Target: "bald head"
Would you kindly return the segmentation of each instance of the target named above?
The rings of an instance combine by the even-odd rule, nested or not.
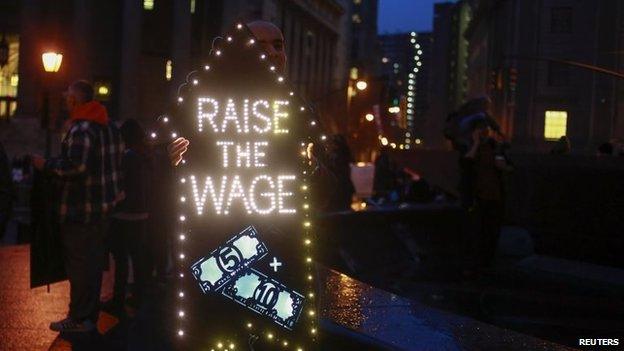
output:
[[[257,20],[246,24],[268,56],[269,60],[280,72],[284,72],[286,67],[286,56],[284,48],[284,38],[280,29],[272,23],[267,21]]]

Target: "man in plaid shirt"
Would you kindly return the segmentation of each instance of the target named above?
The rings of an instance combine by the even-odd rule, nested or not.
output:
[[[39,156],[33,156],[33,166],[57,177],[61,183],[58,204],[58,218],[61,225],[61,236],[66,269],[70,284],[70,301],[68,317],[60,321],[51,323],[50,328],[55,331],[68,332],[86,332],[94,330],[99,312],[99,302],[103,264],[106,260],[104,245],[104,230],[106,217],[123,197],[121,185],[120,163],[124,148],[119,131],[109,119],[105,107],[93,99],[93,87],[87,81],[77,81],[70,86],[66,95],[66,102],[70,115],[68,131],[62,142],[61,156],[46,160]]]

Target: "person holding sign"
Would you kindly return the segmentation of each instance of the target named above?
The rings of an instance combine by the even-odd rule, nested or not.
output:
[[[316,233],[312,221],[312,210],[316,208],[312,190],[329,189],[315,184],[325,168],[311,156],[310,145],[315,145],[314,155],[319,155],[319,140],[325,140],[314,127],[318,124],[311,110],[294,92],[284,77],[286,61],[283,35],[277,27],[267,22],[257,21],[248,25],[238,24],[214,45],[202,68],[192,71],[178,90],[177,103],[172,109],[171,119],[165,114],[159,119],[161,131],[150,133],[153,140],[174,140],[168,147],[169,162],[175,167],[176,219],[176,267],[178,282],[175,286],[176,334],[185,347],[221,348],[227,344],[231,350],[250,341],[258,350],[273,349],[272,342],[310,350],[317,337],[316,289],[312,242]]]

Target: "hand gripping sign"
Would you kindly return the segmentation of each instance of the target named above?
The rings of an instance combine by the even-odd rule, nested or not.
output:
[[[274,349],[276,345],[285,350],[310,350],[314,348],[317,330],[315,291],[312,252],[313,227],[310,218],[310,178],[315,168],[305,152],[311,145],[325,139],[314,129],[319,127],[308,107],[299,99],[282,74],[273,66],[245,25],[238,25],[214,45],[209,58],[198,69],[186,75],[186,83],[179,87],[175,107],[170,114],[161,116],[157,129],[150,134],[155,143],[167,144],[179,136],[187,138],[190,144],[182,162],[176,167],[177,243],[175,255],[178,281],[173,287],[174,332],[183,349],[224,349],[224,345],[247,345],[249,339],[257,340],[256,349]]]

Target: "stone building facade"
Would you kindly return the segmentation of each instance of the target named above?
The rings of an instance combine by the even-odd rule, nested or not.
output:
[[[561,62],[568,61],[619,72],[624,71],[624,61],[620,53],[624,44],[624,4],[620,1],[598,0],[560,0],[526,1],[475,0],[469,2],[475,14],[465,37],[469,40],[468,87],[470,95],[490,95],[493,101],[493,113],[510,139],[514,150],[529,152],[548,152],[559,137],[564,135],[569,138],[574,153],[593,154],[600,143],[624,137],[623,79]]]
[[[0,105],[10,97],[15,103],[10,116],[0,117],[0,135],[9,153],[15,155],[42,151],[43,132],[40,125],[41,93],[45,88],[51,92],[52,125],[57,133],[64,116],[60,92],[73,80],[83,78],[95,83],[96,97],[107,105],[110,115],[117,120],[136,118],[147,124],[169,108],[178,87],[190,70],[201,65],[211,48],[213,38],[237,22],[261,19],[272,21],[282,29],[285,35],[289,66],[289,77],[301,94],[311,101],[344,85],[348,78],[351,22],[351,0],[143,0],[139,1],[41,0],[5,0],[0,5],[0,19],[5,27],[0,29],[11,43],[15,56],[12,62],[15,72],[6,73],[11,88],[11,74],[15,74],[11,97],[0,88]],[[55,74],[44,74],[40,55],[47,50],[55,50],[64,54],[60,71]],[[321,109],[322,118],[332,130],[333,113],[328,109]],[[346,104],[346,94],[330,106],[337,108]]]

